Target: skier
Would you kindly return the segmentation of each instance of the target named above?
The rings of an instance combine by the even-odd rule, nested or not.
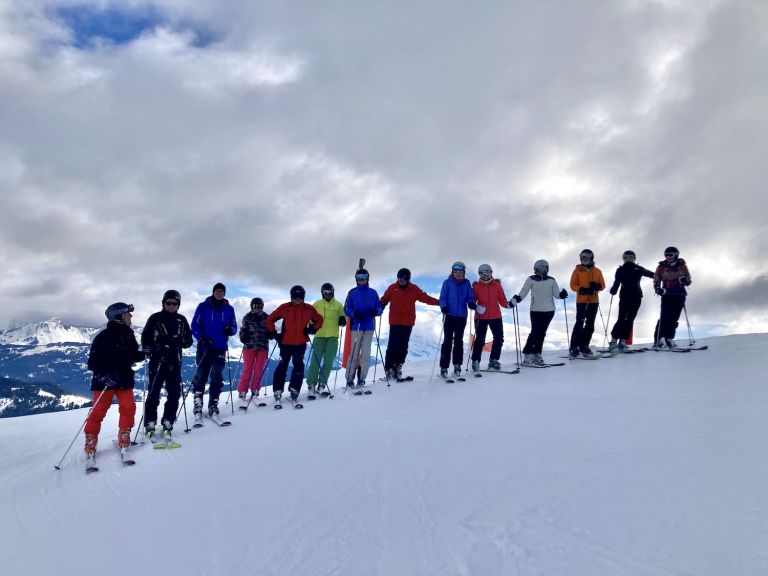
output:
[[[529,276],[525,281],[518,294],[513,297],[515,303],[520,303],[530,291],[531,295],[530,313],[531,329],[523,350],[524,357],[523,365],[528,366],[544,364],[541,354],[548,327],[555,313],[554,298],[566,299],[568,295],[565,289],[559,289],[557,282],[553,277],[548,276],[549,264],[546,260],[538,260],[533,264],[534,275]]]
[[[593,353],[589,346],[594,330],[594,323],[599,307],[599,292],[605,288],[605,282],[601,271],[594,264],[594,255],[591,249],[583,249],[580,254],[580,264],[576,265],[570,279],[571,290],[577,293],[576,308],[576,318],[571,336],[570,353],[572,357],[577,357],[580,353],[587,357],[591,357]]]
[[[346,370],[346,385],[348,389],[364,387],[370,364],[370,353],[376,322],[376,317],[381,316],[383,309],[377,291],[369,286],[369,274],[367,270],[361,268],[355,273],[356,287],[350,290],[347,295],[344,308],[346,316],[351,318],[351,325],[348,329],[352,330],[352,338],[351,351]],[[356,387],[353,383],[358,366],[360,370]]]
[[[636,263],[636,255],[634,251],[628,250],[623,253],[623,264],[616,270],[614,282],[609,291],[613,297],[618,292],[620,296],[617,319],[611,331],[611,339],[609,346],[611,352],[623,351],[628,348],[626,342],[633,330],[634,321],[641,305],[643,294],[639,283],[643,277],[653,278],[654,274]]]
[[[286,379],[288,364],[292,363],[293,367],[289,385],[289,392],[292,404],[297,407],[302,407],[298,402],[298,397],[300,393],[304,376],[304,357],[309,335],[313,334],[323,326],[323,318],[313,306],[304,302],[305,296],[305,289],[297,284],[290,289],[290,302],[282,304],[267,317],[266,324],[270,339],[277,339],[280,351],[280,360],[273,374],[273,390],[276,407],[281,407],[281,401]],[[281,334],[277,333],[275,323],[282,318]]]
[[[401,268],[397,274],[397,281],[388,286],[381,298],[381,303],[384,308],[391,303],[389,314],[390,333],[385,358],[385,372],[388,379],[403,379],[402,368],[406,360],[410,336],[416,320],[416,301],[430,305],[439,306],[439,300],[429,295],[418,286],[410,282],[412,274],[408,268]]]
[[[493,278],[493,271],[490,265],[482,264],[478,269],[479,280],[472,284],[474,297],[476,302],[475,329],[475,339],[471,356],[473,372],[477,373],[480,369],[480,362],[488,328],[490,327],[493,338],[493,342],[488,365],[488,370],[501,370],[500,357],[504,340],[501,307],[510,308],[515,304],[507,299],[500,280]]]
[[[161,421],[166,442],[170,442],[181,392],[181,384],[182,350],[190,347],[193,343],[191,330],[186,317],[178,313],[181,299],[179,291],[169,290],[163,295],[162,310],[151,315],[148,319],[141,336],[142,349],[149,354],[149,388],[144,407],[145,437],[150,440],[155,433],[158,405],[163,384],[165,384],[167,396]]]
[[[665,346],[672,348],[676,347],[674,340],[679,318],[684,307],[687,293],[686,289],[691,283],[691,277],[686,262],[679,255],[679,249],[671,246],[664,251],[665,259],[659,262],[653,278],[655,292],[661,297],[661,308],[660,317],[655,332],[655,342],[653,347],[659,349]]]
[[[113,397],[117,398],[119,409],[118,444],[122,452],[130,445],[130,431],[133,426],[136,407],[133,394],[134,380],[133,364],[144,358],[131,326],[133,305],[118,302],[109,306],[105,312],[108,322],[106,328],[97,334],[92,343],[89,354],[87,366],[93,373],[91,384],[94,405],[84,426],[85,440],[84,450],[90,466],[94,464],[95,454],[102,422],[112,403]]]
[[[307,383],[310,394],[326,392],[329,377],[339,347],[339,328],[346,326],[346,321],[343,305],[335,297],[335,290],[333,285],[325,282],[321,287],[321,298],[312,305],[323,318],[323,324],[314,337],[312,347],[312,354],[309,361],[309,367],[307,373]]]
[[[448,366],[452,359],[455,376],[460,376],[463,359],[463,337],[468,315],[467,308],[475,310],[476,306],[475,298],[471,283],[465,277],[466,267],[463,262],[457,261],[452,266],[451,275],[445,279],[442,285],[439,301],[443,315],[444,340],[441,347],[440,366],[440,376],[448,379]]]
[[[250,301],[250,311],[244,315],[239,332],[239,338],[243,346],[243,370],[237,388],[240,404],[244,407],[249,403],[246,401],[247,393],[250,389],[252,397],[257,397],[261,388],[262,377],[268,360],[268,337],[266,325],[267,314],[263,311],[264,303],[262,298],[256,297]]]
[[[225,297],[226,287],[221,283],[215,283],[212,294],[197,306],[191,325],[193,335],[197,340],[197,350],[196,354],[197,370],[192,381],[194,396],[193,414],[196,422],[202,421],[203,397],[206,382],[210,376],[208,411],[209,418],[219,415],[218,401],[223,385],[223,373],[228,347],[228,338],[237,333],[237,323],[234,309]]]

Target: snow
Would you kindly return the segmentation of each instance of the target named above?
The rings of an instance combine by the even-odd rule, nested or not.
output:
[[[43,322],[27,324],[18,328],[0,332],[0,344],[13,345],[36,345],[43,346],[60,343],[72,343],[89,344],[99,329],[63,325],[60,319],[54,317]]]
[[[42,388],[38,390],[38,394],[39,396],[48,397],[55,397],[55,394],[54,394],[44,391]]]
[[[518,375],[489,374],[453,384],[429,379],[432,359],[405,365],[415,382],[373,385],[373,396],[353,397],[336,390],[336,398],[305,402],[305,410],[257,408],[232,416],[231,428],[206,427],[184,435],[183,418],[175,433],[183,449],[158,452],[145,445],[133,449],[138,465],[124,469],[112,444],[117,424],[117,406],[111,408],[100,437],[98,474],[84,475],[81,435],[59,471],[53,470],[87,414],[81,410],[1,420],[0,425],[0,483],[6,496],[0,504],[0,566],[7,575],[72,574],[142,574],[226,574],[380,576],[550,575],[587,576],[754,576],[768,574],[768,441],[768,390],[759,374],[768,370],[768,334],[711,338],[708,351],[680,354],[651,352],[545,369],[525,369]],[[508,355],[501,362],[511,366],[515,357]]]

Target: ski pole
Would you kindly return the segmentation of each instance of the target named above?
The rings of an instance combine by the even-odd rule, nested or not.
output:
[[[516,351],[516,361],[519,369],[521,364],[520,347],[520,334],[519,317],[517,307],[516,305],[513,309],[513,322],[515,339]]]
[[[563,299],[562,302],[563,302],[564,316],[566,327],[566,332],[567,342],[569,351],[570,353],[570,335],[567,316],[567,312],[566,299]],[[569,352],[569,359],[572,360],[571,355]]]
[[[228,371],[229,383],[229,401],[231,405],[232,414],[234,415],[233,389],[232,382],[231,361],[228,349],[227,347],[226,354]]]
[[[689,340],[689,345],[692,346],[695,344],[696,340],[694,339],[687,311],[686,305],[684,303],[683,308],[683,310],[685,315],[687,327],[688,328]]]
[[[339,327],[339,340],[337,354],[337,368],[334,377],[334,391],[336,390],[337,380],[339,371],[342,369],[343,347],[342,332],[346,335],[346,324],[343,332],[341,327]]]
[[[323,373],[324,362],[322,366],[319,358],[317,355],[317,351],[312,346],[311,351],[316,362],[318,366],[318,376],[323,380],[323,384],[328,388],[328,383],[326,378]],[[334,398],[333,393],[332,395],[329,388],[327,393],[329,394],[328,398]]]
[[[144,382],[143,407],[143,411],[132,445],[136,445],[139,432],[144,421],[146,410],[146,402],[147,396],[151,396],[162,366],[165,360],[164,356],[160,361],[158,365],[157,371],[150,385],[148,395],[146,388],[146,382],[148,379],[147,375],[148,369],[145,369]],[[149,359],[145,363],[145,368],[149,366]]]
[[[607,340],[608,326],[610,325],[610,321],[612,306],[612,304],[614,296],[612,294],[611,297],[609,305],[609,310],[608,315],[607,322],[605,325],[605,327],[603,349],[605,349]],[[602,312],[601,315],[602,317]]]
[[[467,356],[467,363],[465,368],[465,372],[469,371],[470,362],[474,346],[473,337],[473,322],[477,322],[475,313],[470,310],[469,313],[469,321],[470,333],[468,341]],[[476,340],[477,325],[475,324],[475,329],[474,336]]]
[[[83,429],[96,405],[98,404],[105,392],[107,392],[108,388],[104,388],[99,395],[88,412],[86,417],[70,444],[66,450],[58,463],[53,467],[57,470],[61,471],[61,465],[77,439]]]
[[[241,349],[241,352],[237,361],[235,372],[233,380],[237,382],[238,380],[238,373],[240,369],[244,366],[243,357],[245,346]]]
[[[376,381],[376,367],[380,358],[384,366],[384,361],[383,354],[381,350],[380,341],[379,337],[381,328],[381,319],[379,316],[379,321],[377,330],[374,334],[376,338],[377,344],[377,348],[376,361],[374,365],[374,375],[373,380],[375,384]],[[385,376],[387,383],[387,387],[390,387],[390,380],[388,375],[385,369]]]
[[[442,314],[441,330],[439,335],[437,349],[435,357],[433,364],[432,372],[430,376],[430,381],[433,379],[438,356],[439,356],[442,337],[443,337],[444,327],[446,316],[445,314]]]

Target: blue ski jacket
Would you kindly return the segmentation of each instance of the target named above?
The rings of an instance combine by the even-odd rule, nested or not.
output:
[[[383,308],[378,295],[375,289],[371,288],[367,285],[358,286],[350,290],[346,298],[344,309],[346,315],[352,319],[350,330],[354,331],[366,331],[375,329],[375,317],[382,314]]]
[[[228,349],[228,338],[237,333],[237,326],[234,308],[230,305],[227,298],[218,303],[212,295],[197,306],[191,325],[192,334],[198,341],[198,346],[204,343],[210,345],[211,349],[223,351]]]
[[[439,299],[441,309],[448,307],[447,315],[462,317],[468,317],[467,303],[475,302],[474,292],[470,281],[466,278],[458,282],[452,275],[443,282]]]

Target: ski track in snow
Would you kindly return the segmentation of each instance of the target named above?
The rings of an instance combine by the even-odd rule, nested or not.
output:
[[[0,565],[12,576],[45,574],[56,563],[57,576],[109,572],[118,576],[140,573],[150,566],[161,573],[344,576],[596,576],[761,576],[768,572],[768,508],[763,492],[768,479],[768,393],[756,382],[768,366],[764,351],[768,336],[714,338],[709,352],[675,355],[630,355],[608,361],[447,384],[428,377],[432,362],[408,366],[416,381],[375,387],[373,396],[355,397],[336,389],[334,398],[305,403],[304,411],[265,408],[231,416],[232,428],[205,427],[184,435],[183,416],[175,434],[183,449],[155,451],[150,443],[129,449],[138,465],[124,468],[112,441],[116,433],[117,407],[113,405],[101,431],[96,474],[85,475],[81,436],[58,472],[53,470],[87,410],[0,420],[0,483],[8,497],[0,506]],[[157,551],[147,546],[148,532],[165,543]],[[92,546],[98,538],[119,539],[120,545]],[[739,350],[740,361],[731,368],[732,350]]]

